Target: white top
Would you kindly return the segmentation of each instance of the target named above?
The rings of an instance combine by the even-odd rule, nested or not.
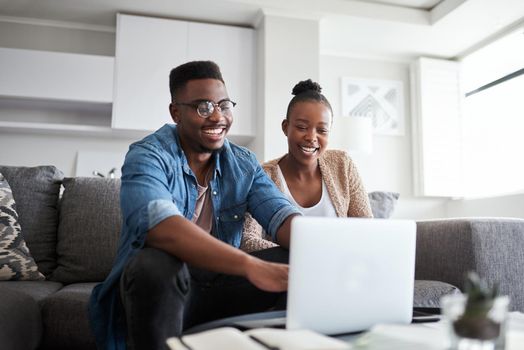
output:
[[[280,166],[277,166],[278,174],[283,185],[283,192],[290,201],[306,216],[337,217],[336,211],[330,198],[327,191],[327,187],[322,179],[322,193],[320,201],[311,207],[305,208],[301,206],[296,202],[291,193],[289,189],[286,181],[281,170]]]

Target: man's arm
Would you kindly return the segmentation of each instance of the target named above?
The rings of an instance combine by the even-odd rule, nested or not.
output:
[[[285,248],[289,249],[290,245],[290,234],[291,222],[294,217],[299,216],[298,214],[293,214],[289,216],[284,220],[284,221],[277,231],[276,237],[277,239],[277,243],[281,246]]]
[[[163,250],[177,257],[183,261],[193,266],[220,273],[243,276],[260,289],[273,292],[287,291],[288,273],[288,265],[267,262],[249,255],[215,238],[182,216],[177,215],[168,217],[148,231],[146,238],[146,244],[152,247]]]
[[[255,168],[254,180],[248,196],[248,210],[255,220],[264,228],[267,233],[271,235],[273,241],[285,248],[289,249],[290,237],[290,225],[292,217],[303,214],[294,206],[291,203],[268,176],[254,158]]]

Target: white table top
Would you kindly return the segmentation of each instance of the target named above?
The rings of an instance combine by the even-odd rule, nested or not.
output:
[[[346,341],[352,345],[351,349],[374,350],[389,350],[393,349],[412,350],[446,350],[449,346],[449,342],[448,331],[446,321],[443,320],[438,322],[403,325],[379,324],[374,327],[369,331],[361,334],[336,337]],[[524,350],[524,313],[516,312],[511,312],[509,317],[507,334],[506,335],[506,350]]]

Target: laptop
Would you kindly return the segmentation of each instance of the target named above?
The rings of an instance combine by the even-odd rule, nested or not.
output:
[[[262,327],[284,327],[288,329],[308,329],[329,335],[342,334],[366,330],[378,323],[396,323],[411,324],[413,313],[414,276],[416,237],[416,226],[414,221],[407,220],[348,218],[310,217],[295,217],[291,224],[290,263],[287,303],[287,311],[275,311],[238,316],[214,321],[192,328],[188,333],[192,333],[227,325],[243,329]]]
[[[416,240],[416,226],[414,221],[405,220],[349,218],[307,217],[298,217],[291,222],[290,265],[286,325],[286,329],[295,329],[304,328],[331,335],[365,330],[378,323],[411,323],[413,313],[414,275]]]

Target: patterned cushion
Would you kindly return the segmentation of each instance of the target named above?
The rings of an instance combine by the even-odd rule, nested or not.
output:
[[[368,195],[372,211],[374,218],[389,218],[392,214],[395,208],[397,201],[399,197],[399,193],[391,192],[379,191],[369,192]]]
[[[20,225],[23,232],[23,236],[30,251],[38,266],[39,271],[47,277],[56,266],[56,240],[58,221],[58,201],[63,173],[54,166],[37,166],[33,167],[5,166],[0,166],[0,171],[8,181],[11,188],[16,202]]]
[[[57,250],[58,260],[58,266],[49,278],[53,281],[57,281],[66,284],[80,282],[96,282],[104,280],[111,269],[116,253],[118,241],[120,236],[121,220],[119,195],[120,191],[120,179],[81,177],[63,179],[64,190],[60,206]]]
[[[27,247],[22,235],[14,200],[11,189],[4,176],[0,172],[0,280],[41,280],[45,278],[38,270],[38,268]]]

